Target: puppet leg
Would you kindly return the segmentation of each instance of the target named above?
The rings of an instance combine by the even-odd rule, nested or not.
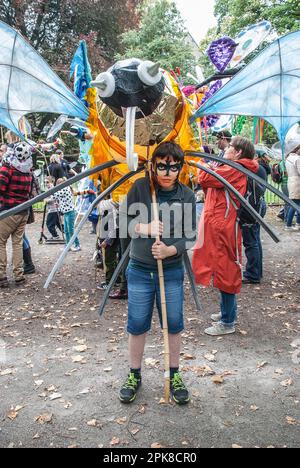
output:
[[[95,173],[100,172],[106,169],[114,166],[120,164],[119,162],[113,160],[97,166],[93,168],[83,172],[75,176],[43,193],[42,193],[18,206],[0,213],[0,220],[5,218],[9,216],[12,216],[21,212],[29,208],[33,205],[47,198],[55,193],[60,190],[73,184],[78,181]]]
[[[265,187],[284,201],[289,205],[296,210],[296,212],[300,214],[300,207],[296,204],[288,197],[282,192],[277,189],[266,181],[247,169],[242,166],[241,165],[229,160],[215,156],[213,156],[210,154],[195,152],[186,152],[185,154],[189,156],[200,158],[204,158],[213,161],[219,162],[230,166],[236,169],[256,181],[261,185]]]
[[[221,176],[205,166],[191,161],[187,163],[192,166],[202,170],[206,172],[214,177],[222,183],[226,189],[236,197],[237,197],[243,207],[249,211],[249,212],[256,220],[265,230],[276,243],[281,242],[277,235],[273,230],[255,210],[243,196],[226,180]]]
[[[74,241],[76,237],[77,237],[88,217],[93,210],[103,199],[126,181],[138,173],[145,169],[142,165],[137,171],[128,173],[109,187],[96,198],[91,205],[80,222],[75,230],[73,235],[58,259],[46,281],[44,287],[46,290],[49,286],[55,275],[62,265],[64,260]]]
[[[193,295],[197,309],[199,312],[203,312],[203,308],[199,297],[197,292],[196,285],[189,257],[187,252],[184,252],[183,258],[184,260],[185,267],[190,283],[192,290]]]

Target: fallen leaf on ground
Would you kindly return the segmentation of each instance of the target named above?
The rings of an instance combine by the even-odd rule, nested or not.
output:
[[[252,411],[257,411],[259,408],[255,405],[251,405],[250,408]]]
[[[34,384],[37,386],[35,387],[39,387],[45,382],[43,380],[38,380],[34,381]]]
[[[15,370],[13,369],[6,369],[0,372],[0,376],[5,376],[10,375],[15,373]]]
[[[83,359],[86,359],[82,356],[78,355],[70,357],[72,358],[72,362],[75,363],[83,363],[87,362]]]
[[[207,353],[209,354],[204,355],[204,358],[210,362],[215,362],[216,360],[215,355],[213,354]]]
[[[232,448],[235,449],[240,449],[244,447],[241,446],[236,444],[232,444]]]
[[[145,361],[146,366],[154,366],[160,363],[160,361],[156,359],[152,358],[146,358]]]
[[[7,418],[11,419],[9,420],[13,420],[18,416],[18,412],[14,410],[10,410],[7,414]]]
[[[53,415],[52,413],[45,413],[40,415],[35,418],[35,421],[41,424],[50,423],[52,421]]]
[[[165,448],[165,446],[164,446],[159,443],[156,442],[151,444],[151,448],[155,448],[153,449],[158,448]]]
[[[117,419],[116,418],[115,422],[120,425],[122,425],[126,423],[127,419],[127,417],[121,417]]]
[[[297,421],[293,418],[289,416],[288,417],[287,415],[286,420],[289,425],[296,425],[297,423]]]
[[[132,435],[136,435],[140,430],[139,428],[135,428],[130,431]]]
[[[120,439],[115,437],[114,436],[110,443],[111,446],[118,445],[120,443]]]
[[[58,389],[53,385],[52,385],[48,387],[47,390],[49,392],[54,392]]]
[[[12,420],[14,420],[18,415],[18,413],[22,408],[23,410],[24,406],[18,405],[16,407],[12,407],[10,411],[7,413],[7,417]]]
[[[52,401],[60,398],[63,396],[59,393],[54,393],[48,396],[50,397],[48,398]]]
[[[281,386],[286,387],[293,385],[293,381],[292,379],[288,379],[286,380],[285,380],[281,382],[280,383]]]
[[[213,383],[217,384],[221,384],[224,383],[224,379],[223,376],[219,375],[217,375],[213,377],[212,378]]]
[[[268,363],[267,361],[263,361],[263,362],[257,364],[257,370],[258,370],[266,366]]]
[[[74,346],[73,348],[76,352],[80,352],[80,353],[84,352],[89,348],[85,345],[80,345],[78,346]]]
[[[184,354],[183,357],[184,360],[195,360],[196,358],[196,357],[190,354]]]
[[[102,424],[98,421],[99,420],[93,419],[87,422],[88,427],[89,426],[94,427],[100,427],[101,425]]]

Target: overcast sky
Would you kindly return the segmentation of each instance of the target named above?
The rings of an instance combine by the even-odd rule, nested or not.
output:
[[[216,25],[216,20],[213,13],[215,0],[175,0],[175,2],[185,22],[187,28],[197,43],[204,38],[208,29]]]

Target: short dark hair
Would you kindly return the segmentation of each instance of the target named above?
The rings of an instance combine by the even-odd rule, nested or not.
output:
[[[224,131],[214,132],[213,131],[213,136],[214,136],[219,139],[225,139],[229,141],[231,140],[232,136],[232,134],[227,130],[222,130]]]
[[[241,149],[242,153],[240,159],[248,159],[253,160],[256,154],[254,145],[253,144],[250,140],[244,137],[241,137],[237,136],[232,139],[231,144],[236,151],[240,151]]]
[[[173,141],[167,141],[169,142],[164,142],[159,145],[154,151],[153,155],[152,156],[152,163],[154,164],[156,159],[159,158],[165,158],[168,156],[172,156],[175,162],[180,162],[182,166],[184,162],[184,153],[181,147]]]

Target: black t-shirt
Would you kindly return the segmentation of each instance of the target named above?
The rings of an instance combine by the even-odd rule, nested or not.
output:
[[[54,184],[56,185],[57,180],[60,178],[66,177],[65,176],[65,174],[61,164],[57,163],[50,163],[50,164],[48,167],[50,175],[54,178]]]
[[[64,174],[65,177],[69,178],[69,174],[70,168],[69,164],[66,160],[62,159],[61,162],[61,166],[63,170]]]

